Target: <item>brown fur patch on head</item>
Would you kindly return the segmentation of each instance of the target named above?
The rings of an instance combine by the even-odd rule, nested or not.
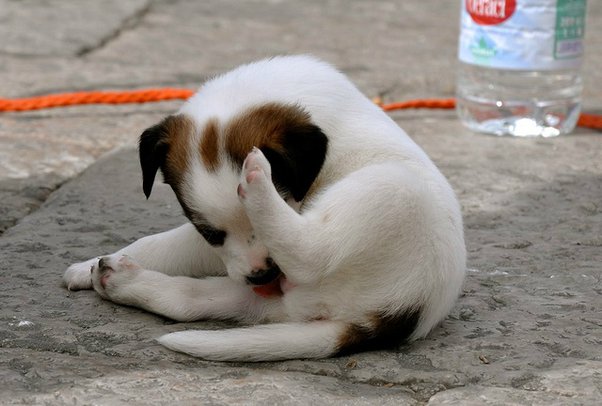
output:
[[[182,176],[187,172],[190,164],[190,142],[191,136],[195,134],[196,130],[194,122],[188,117],[184,115],[176,115],[168,117],[165,121],[165,133],[168,135],[166,141],[168,148],[164,166],[161,168],[166,182],[175,188],[180,185]]]
[[[420,316],[420,310],[413,309],[402,312],[396,315],[388,315],[380,313],[375,313],[369,316],[369,321],[367,325],[351,324],[338,340],[338,355],[343,355],[355,352],[377,349],[391,348],[404,342],[410,336],[417,326]]]
[[[218,124],[216,119],[210,119],[207,123],[202,133],[202,136],[199,148],[201,158],[208,171],[215,171],[220,162],[219,161],[219,131]]]
[[[226,130],[225,148],[226,152],[237,166],[241,167],[244,160],[253,147],[270,149],[280,153],[284,152],[284,134],[298,128],[311,124],[309,114],[298,107],[274,103],[270,103],[252,109],[230,122]]]

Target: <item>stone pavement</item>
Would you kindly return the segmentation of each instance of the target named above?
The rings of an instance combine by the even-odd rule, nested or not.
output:
[[[431,155],[455,188],[463,206],[469,257],[469,272],[462,296],[449,318],[426,339],[392,351],[371,352],[327,360],[249,364],[208,362],[168,351],[153,341],[164,333],[183,329],[185,325],[101,300],[91,291],[69,292],[60,286],[61,274],[70,263],[112,251],[143,235],[168,229],[184,221],[170,190],[160,184],[147,202],[142,193],[134,142],[142,130],[178,107],[180,101],[144,105],[87,106],[0,115],[0,404],[394,404],[599,404],[602,393],[602,139],[599,132],[579,128],[573,135],[551,140],[523,140],[475,135],[461,127],[452,111],[411,111],[391,113],[395,120]],[[60,91],[171,86],[194,88],[208,77],[247,61],[282,53],[313,53],[339,66],[368,95],[394,101],[417,97],[452,97],[459,5],[458,1],[234,1],[22,1],[0,0],[0,97],[16,97]],[[602,2],[590,0],[586,40],[585,109],[602,114],[602,53]],[[228,324],[199,322],[185,327],[223,327]]]

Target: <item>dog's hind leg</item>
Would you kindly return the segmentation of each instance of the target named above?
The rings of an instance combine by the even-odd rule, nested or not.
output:
[[[356,313],[368,310],[378,312],[384,309],[392,315],[402,315],[416,308],[423,309],[413,337],[422,337],[448,313],[460,290],[464,276],[466,256],[460,208],[451,188],[440,174],[429,172],[427,168],[415,162],[403,164],[389,161],[363,167],[349,174],[310,198],[298,214],[280,197],[269,177],[270,170],[269,163],[258,149],[248,155],[241,177],[242,201],[257,236],[265,245],[293,288],[289,294],[289,298],[299,291],[329,291],[322,300],[333,303],[333,308],[340,309],[348,307],[348,303],[333,298],[352,297],[356,311],[343,320],[354,320]]]
[[[126,256],[115,255],[101,258],[91,271],[94,288],[101,297],[117,303],[137,307],[179,321],[189,321],[203,319],[228,319],[251,323],[282,320],[284,312],[280,297],[264,298],[256,295],[250,286],[238,283],[227,277],[209,277],[201,279],[179,276],[171,276],[142,268]]]
[[[128,255],[144,268],[154,270],[169,275],[192,276],[225,275],[225,269],[222,262],[192,224],[188,223],[172,230],[142,238],[118,251],[113,255]],[[65,272],[63,278],[64,285],[71,290],[92,289],[92,282],[90,276],[90,270],[98,261],[98,257],[84,262],[73,264]]]
[[[375,269],[380,264],[403,264],[408,273],[427,267],[425,262],[445,253],[451,243],[440,244],[438,235],[444,234],[457,245],[458,249],[463,249],[462,228],[458,207],[444,201],[453,201],[453,193],[420,173],[420,169],[410,169],[395,162],[387,162],[361,168],[334,183],[314,197],[297,213],[281,198],[270,178],[270,164],[260,150],[255,149],[248,156],[242,171],[239,194],[255,232],[291,282],[298,284],[314,284],[338,269]]]
[[[329,321],[322,320],[303,323],[278,323],[223,330],[211,331],[196,330],[179,332],[168,334],[159,338],[158,342],[170,349],[206,359],[220,361],[271,361],[301,358],[324,358],[337,354],[340,346],[339,342],[345,333],[347,324],[340,321]]]

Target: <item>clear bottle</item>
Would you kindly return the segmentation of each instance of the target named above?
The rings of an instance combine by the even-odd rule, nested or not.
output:
[[[580,115],[582,83],[580,72],[583,52],[583,38],[585,27],[586,0],[462,0],[461,27],[456,92],[456,108],[461,121],[468,127],[476,131],[498,135],[551,137],[572,132]]]

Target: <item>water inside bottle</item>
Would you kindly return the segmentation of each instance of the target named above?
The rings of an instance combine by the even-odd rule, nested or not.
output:
[[[521,71],[486,68],[460,63],[457,86],[457,111],[464,124],[475,131],[498,135],[510,135],[522,137],[530,137],[534,136],[551,137],[568,133],[575,127],[580,112],[582,83],[578,70],[558,71]]]

